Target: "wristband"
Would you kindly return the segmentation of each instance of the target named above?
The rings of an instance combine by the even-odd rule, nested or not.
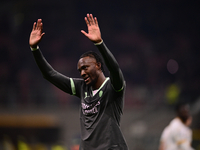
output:
[[[38,44],[36,48],[34,48],[30,47],[31,51],[34,51],[39,49],[39,48]]]

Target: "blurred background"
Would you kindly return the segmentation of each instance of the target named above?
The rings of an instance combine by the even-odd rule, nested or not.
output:
[[[96,47],[80,32],[81,28],[87,32],[87,28],[84,19],[87,13],[91,13],[98,18],[103,40],[115,56],[124,74],[127,86],[124,110],[121,123],[121,128],[129,146],[130,150],[157,150],[159,145],[159,141],[163,128],[175,117],[174,107],[177,102],[186,102],[190,103],[193,119],[191,127],[193,131],[193,140],[192,145],[195,149],[200,150],[200,46],[200,16],[199,5],[194,1],[170,0],[153,0],[149,1],[141,0],[120,0],[116,1],[112,0],[103,1],[87,0],[1,0],[0,3],[0,150],[77,150],[80,136],[79,121],[79,99],[66,94],[52,85],[43,78],[33,58],[28,42],[33,23],[39,18],[43,19],[45,36],[39,46],[49,63],[58,71],[70,77],[80,77],[77,68],[77,63],[80,55],[86,51],[91,50],[97,51]]]

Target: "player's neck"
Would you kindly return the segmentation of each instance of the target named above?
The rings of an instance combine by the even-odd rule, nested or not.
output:
[[[98,78],[96,84],[93,86],[92,87],[93,90],[96,90],[100,88],[103,83],[106,79],[106,78],[103,73],[101,73]]]

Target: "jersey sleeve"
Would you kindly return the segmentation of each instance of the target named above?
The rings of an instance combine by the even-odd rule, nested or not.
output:
[[[81,98],[81,90],[83,87],[84,81],[82,79],[76,78],[70,78],[70,82],[72,94],[73,95],[78,97]]]
[[[72,85],[70,81],[70,78],[60,73],[53,69],[53,67],[47,62],[42,53],[40,50],[37,50],[32,52],[35,60],[44,78],[50,82],[63,91],[72,95],[73,95],[72,89],[71,86]]]
[[[118,63],[115,58],[111,52],[106,46],[104,42],[99,45],[96,45],[100,52],[108,69],[109,70],[111,83],[116,92],[123,90],[125,86],[125,83],[123,75],[121,70],[118,64]]]

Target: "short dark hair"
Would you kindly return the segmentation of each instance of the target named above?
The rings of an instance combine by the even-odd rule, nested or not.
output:
[[[189,104],[185,102],[180,102],[176,103],[175,107],[175,111],[178,112],[183,108],[181,107],[189,107]]]
[[[101,55],[99,55],[95,52],[93,51],[89,51],[84,53],[79,57],[81,58],[86,57],[88,57],[86,56],[91,57],[95,59],[97,63],[101,63],[101,69],[103,73],[105,73],[103,60],[102,59],[100,56]]]

